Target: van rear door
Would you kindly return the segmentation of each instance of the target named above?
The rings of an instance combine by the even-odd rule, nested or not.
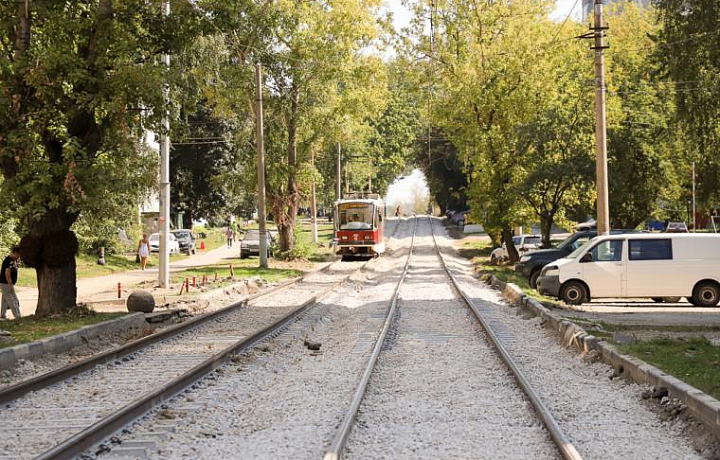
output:
[[[595,298],[608,297],[620,297],[623,295],[626,266],[623,256],[624,239],[610,239],[597,242],[583,257],[580,262],[582,267],[583,279],[588,285],[590,289],[590,295]]]

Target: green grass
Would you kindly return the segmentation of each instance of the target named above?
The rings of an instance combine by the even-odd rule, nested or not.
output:
[[[519,287],[530,297],[540,301],[558,302],[558,300],[553,298],[547,297],[540,294],[534,289],[530,287],[528,280],[523,276],[515,272],[512,266],[506,265],[490,265],[490,255],[493,249],[492,244],[488,242],[471,241],[473,242],[466,242],[459,251],[460,255],[470,259],[482,272],[494,275],[499,279],[503,281],[515,284]]]
[[[334,237],[334,231],[332,223],[318,221],[318,242],[325,247],[312,243],[312,227],[310,221],[298,221],[302,227],[298,237],[298,243],[307,245],[310,249],[307,259],[312,262],[324,262],[329,261],[335,258],[333,250],[329,246]]]
[[[126,314],[126,312],[110,313],[103,313],[89,312],[91,313],[80,315],[61,315],[48,318],[37,319],[33,316],[24,317],[18,320],[13,320],[0,322],[0,328],[11,333],[12,340],[0,342],[0,348],[7,347],[29,342],[73,330],[77,329],[83,326],[97,323],[117,318]]]
[[[617,346],[622,352],[632,355],[649,363],[714,397],[720,399],[720,346],[713,345],[707,338],[700,337],[698,338],[678,339],[658,338],[646,341],[641,341],[631,344]]]
[[[191,282],[193,277],[196,277],[196,282],[201,283],[203,275],[208,276],[210,281],[213,281],[216,273],[220,279],[230,276],[230,264],[233,265],[234,276],[237,278],[245,278],[258,277],[266,280],[270,282],[274,282],[298,276],[302,274],[300,270],[281,268],[274,268],[262,269],[258,267],[258,258],[238,259],[230,259],[220,264],[194,268],[171,274],[171,282],[175,283],[179,283],[188,278]]]

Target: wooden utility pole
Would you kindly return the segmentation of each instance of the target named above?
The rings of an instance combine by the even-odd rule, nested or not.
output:
[[[315,164],[314,159],[315,155],[314,148],[311,147],[311,162],[313,173],[313,177],[311,183],[311,214],[312,236],[312,242],[318,243],[317,210],[316,201],[316,192],[315,175],[314,177],[315,169]]]
[[[256,117],[257,139],[257,148],[258,160],[257,165],[258,185],[257,189],[258,199],[259,244],[259,250],[260,268],[268,268],[267,251],[268,251],[267,242],[266,217],[265,192],[265,170],[264,147],[263,109],[262,100],[262,71],[261,66],[258,62],[255,67],[256,87]]]
[[[169,133],[170,129],[168,109],[164,108],[162,124],[163,130],[160,141],[160,176],[159,205],[160,209],[159,222],[159,234],[160,238],[159,247],[159,269],[158,280],[160,288],[165,288],[169,287],[169,256],[170,210],[170,188],[169,159],[170,142]],[[165,104],[169,104],[169,84],[166,82],[163,86],[163,100]],[[168,0],[162,3],[162,13],[166,18],[170,13],[170,5]],[[167,71],[170,65],[170,57],[167,53],[161,57]]]
[[[337,142],[336,175],[336,200],[340,200],[342,191],[341,190],[341,176],[342,172],[341,149],[341,145],[339,141]]]
[[[606,122],[606,101],[604,67],[604,49],[608,48],[603,43],[604,34],[608,27],[603,26],[603,0],[594,0],[594,25],[592,29],[594,37],[594,44],[592,48],[595,52],[595,79],[596,95],[595,100],[596,134],[596,179],[597,201],[597,224],[598,234],[606,234],[610,233],[607,157]]]

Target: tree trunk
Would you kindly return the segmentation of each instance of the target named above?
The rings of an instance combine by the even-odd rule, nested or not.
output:
[[[76,298],[77,294],[76,281],[76,262],[74,256],[71,261],[60,266],[49,266],[45,264],[36,267],[38,290],[39,294],[37,308],[35,314],[36,317],[45,317],[66,312],[72,309],[76,306]]]
[[[288,162],[289,170],[287,188],[283,212],[284,218],[275,220],[279,230],[280,250],[284,252],[294,249],[294,232],[297,215],[299,197],[297,183],[297,119],[299,108],[299,91],[294,86],[291,92],[291,112],[288,127]]]
[[[513,234],[512,230],[508,228],[504,228],[502,231],[502,236],[504,244],[505,243],[510,263],[514,264],[519,261],[519,254],[513,242]]]
[[[40,218],[28,222],[29,233],[20,240],[20,249],[21,259],[26,266],[36,269],[38,289],[39,294],[36,312],[36,317],[43,317],[66,312],[76,307],[76,264],[75,259],[78,249],[78,242],[74,233],[69,229],[78,217],[77,213],[68,212],[63,207],[49,210]]]
[[[548,211],[540,215],[540,222],[543,248],[551,248],[551,234],[552,226],[554,222],[554,213]]]

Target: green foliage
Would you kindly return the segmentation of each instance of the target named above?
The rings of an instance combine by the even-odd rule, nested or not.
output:
[[[678,126],[673,127],[682,131],[691,141],[678,154],[685,156],[687,164],[694,159],[698,164],[698,195],[701,203],[706,209],[720,206],[720,154],[720,89],[720,48],[718,44],[718,31],[720,27],[720,3],[715,0],[657,0],[656,3],[662,28],[656,36],[658,64],[662,72],[672,80],[666,88],[676,101]]]

